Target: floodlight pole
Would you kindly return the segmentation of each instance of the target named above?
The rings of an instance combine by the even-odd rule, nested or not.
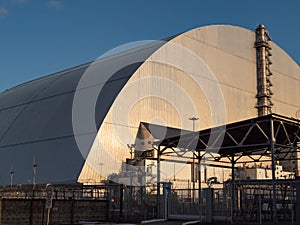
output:
[[[194,149],[192,152],[192,170],[191,168],[192,176],[191,178],[192,182],[192,189],[193,187],[192,196],[193,202],[194,204],[195,196],[195,192],[194,194],[195,188],[195,162]],[[195,121],[199,120],[199,118],[193,117],[189,118],[189,120],[191,120],[193,124],[193,132],[195,132]]]
[[[190,119],[193,123],[193,132],[195,132],[195,121],[199,120],[199,118],[193,117],[189,118],[189,121]]]

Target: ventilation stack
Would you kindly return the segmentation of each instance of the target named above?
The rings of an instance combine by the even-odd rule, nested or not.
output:
[[[273,105],[271,98],[273,94],[271,90],[272,82],[271,84],[270,77],[272,73],[269,66],[273,63],[270,60],[271,52],[271,48],[269,45],[270,38],[266,29],[264,25],[259,25],[256,29],[256,39],[255,46],[256,50],[257,72],[257,93],[256,97],[257,99],[257,103],[256,107],[258,110],[258,116],[262,116],[270,114],[272,112],[271,109]]]

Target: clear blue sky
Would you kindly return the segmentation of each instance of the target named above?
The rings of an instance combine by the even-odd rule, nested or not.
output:
[[[0,91],[30,80],[80,64],[94,60],[106,51],[125,43],[134,41],[160,39],[200,26],[211,24],[232,24],[248,28],[253,30],[258,24],[262,23],[266,25],[274,42],[287,51],[299,65],[300,61],[300,1],[296,0],[287,1],[255,0],[248,1],[234,0],[180,0],[64,0],[0,0]]]

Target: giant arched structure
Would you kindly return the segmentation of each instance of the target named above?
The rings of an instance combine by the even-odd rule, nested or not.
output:
[[[196,125],[196,129],[242,120],[257,116],[257,58],[255,44],[255,32],[239,27],[224,25],[212,25],[193,29],[163,41],[151,42],[141,46],[102,58],[96,61],[29,82],[10,89],[0,95],[0,170],[1,168],[0,181],[3,185],[9,182],[9,172],[12,167],[15,171],[14,178],[15,183],[31,183],[33,160],[38,164],[37,175],[37,182],[42,183],[51,182],[98,181],[112,173],[118,173],[123,160],[130,155],[126,144],[135,143],[136,135],[141,122],[153,123],[188,130],[193,129],[189,118],[194,116],[202,119]],[[294,118],[300,108],[299,90],[300,84],[300,70],[298,64],[292,60],[290,56],[270,40],[272,66],[271,71],[273,112]],[[89,114],[94,115],[91,122]],[[94,95],[98,95],[94,101]]]

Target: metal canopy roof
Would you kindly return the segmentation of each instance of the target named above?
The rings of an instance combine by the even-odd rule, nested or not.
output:
[[[181,135],[171,137],[167,136],[154,144],[163,147],[162,149],[173,148],[185,149],[218,153],[222,157],[230,156],[249,155],[257,153],[261,154],[269,149],[271,141],[272,133],[274,131],[274,144],[276,149],[276,153],[287,153],[286,149],[295,148],[300,140],[300,120],[295,119],[276,114],[269,114],[271,115],[253,118],[221,126]],[[211,136],[214,140],[209,140]],[[194,145],[194,148],[189,147]]]

